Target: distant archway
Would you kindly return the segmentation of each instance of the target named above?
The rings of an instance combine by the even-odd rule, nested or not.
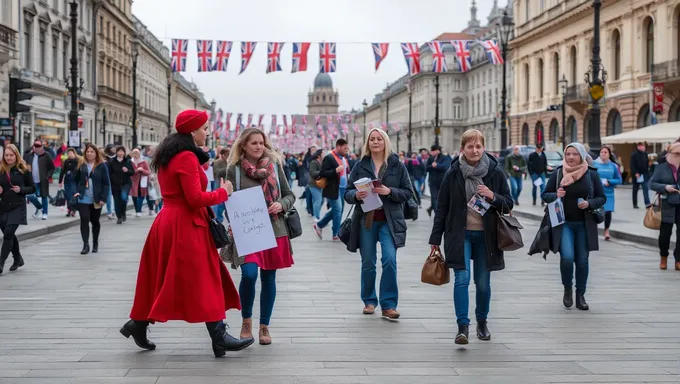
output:
[[[524,123],[523,127],[522,128],[522,134],[521,141],[522,145],[529,145],[529,140],[530,142],[529,135],[529,127],[527,123]]]

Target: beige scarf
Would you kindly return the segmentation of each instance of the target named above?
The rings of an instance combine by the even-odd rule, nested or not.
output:
[[[564,187],[564,186],[568,186],[581,179],[588,170],[588,162],[584,160],[581,163],[574,166],[570,166],[563,160],[563,176],[560,185]]]

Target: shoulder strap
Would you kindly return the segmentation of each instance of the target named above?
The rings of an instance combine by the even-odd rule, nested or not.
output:
[[[235,176],[236,186],[236,190],[240,190],[240,168],[239,166],[235,166]]]
[[[278,168],[278,164],[276,163],[274,163],[275,173],[277,182],[277,186],[279,190],[280,195],[281,193],[281,189],[279,175]]]

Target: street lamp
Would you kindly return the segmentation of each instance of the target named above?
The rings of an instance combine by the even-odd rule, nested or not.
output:
[[[71,81],[70,86],[71,104],[69,114],[69,135],[73,132],[78,136],[77,145],[73,145],[76,149],[80,149],[80,135],[78,131],[78,100],[79,94],[78,71],[77,41],[78,5],[76,1],[70,2],[70,13],[71,45],[71,52],[70,65],[71,63],[70,78]],[[69,136],[69,145],[72,142]]]
[[[411,84],[410,80],[406,82],[406,86],[408,94],[409,105],[408,124],[408,131],[407,135],[408,141],[408,147],[409,157],[412,152],[412,93]]]
[[[439,136],[440,132],[439,121],[439,75],[435,75],[435,82],[434,80],[436,98],[435,99],[435,119],[434,123],[435,133],[435,138],[434,145],[439,149]]]
[[[599,153],[601,145],[600,122],[601,111],[600,106],[600,101],[605,95],[604,87],[607,78],[607,74],[601,62],[600,51],[600,16],[601,0],[593,0],[594,17],[593,43],[591,64],[588,71],[585,75],[584,79],[589,88],[589,92],[592,100],[592,107],[590,111],[590,128],[587,134],[588,135],[587,142],[592,153]]]
[[[366,100],[367,99],[364,99],[362,104],[363,110],[363,136],[361,146],[362,149],[364,144],[363,142],[367,141],[366,140],[366,111],[368,104]]]
[[[104,146],[107,145],[106,132],[106,126],[107,116],[105,107],[102,111],[102,127],[100,131],[101,135],[102,133],[103,140],[103,144]]]
[[[139,45],[137,37],[135,36],[132,43],[132,108],[132,117],[131,121],[132,135],[132,148],[137,148],[137,86],[136,88],[137,80],[137,63],[139,52]]]
[[[172,73],[170,73],[168,77],[167,86],[167,109],[168,113],[167,120],[167,134],[170,135],[171,133],[172,126],[171,115],[171,88],[173,79],[172,78]]]
[[[562,130],[561,134],[562,148],[564,152],[566,145],[566,96],[568,84],[568,80],[567,80],[565,75],[563,74],[562,78],[558,82],[561,88],[562,92],[562,103],[561,107],[562,115]]]
[[[502,87],[501,100],[502,104],[501,111],[501,149],[505,149],[508,145],[507,108],[507,87],[506,83],[507,61],[507,54],[510,35],[515,27],[511,17],[504,10],[501,22],[497,24],[498,34],[500,39],[503,64],[502,69]]]

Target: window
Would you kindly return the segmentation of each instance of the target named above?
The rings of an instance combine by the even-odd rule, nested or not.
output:
[[[527,102],[529,101],[530,91],[530,73],[529,64],[527,63],[525,64],[524,79],[524,85],[525,101]]]
[[[495,111],[494,106],[492,103],[492,95],[491,91],[489,91],[488,98],[488,104],[489,112],[490,114],[494,112]]]
[[[477,98],[477,103],[476,108],[477,112],[477,116],[479,116],[481,115],[480,100],[480,96],[478,93]]]
[[[646,23],[646,35],[645,39],[646,43],[646,49],[645,69],[650,73],[654,72],[652,68],[654,63],[654,23],[651,18],[647,18]]]
[[[86,71],[85,80],[87,85],[90,85],[92,80],[92,76],[91,59],[91,52],[89,51],[87,52],[86,61],[86,65],[85,67]]]
[[[490,68],[488,71],[488,84],[491,84],[492,82],[492,72]]]
[[[78,21],[79,25],[79,26],[83,27],[84,23],[83,24],[83,19],[85,14],[84,9],[84,1],[82,0],[79,1],[78,12],[79,16],[80,16]]]
[[[483,72],[482,75],[482,83],[481,83],[482,85],[486,84],[486,72]]]
[[[461,81],[459,79],[455,79],[457,80],[454,80],[454,89],[456,90],[460,90],[461,88]]]
[[[554,94],[558,95],[560,91],[559,87],[560,73],[560,67],[559,69],[560,61],[559,54],[554,52],[553,56],[554,74]]]
[[[40,61],[40,65],[39,72],[45,74],[46,72],[46,40],[46,31],[41,29],[39,35],[39,41]]]
[[[530,0],[525,0],[525,18],[525,22],[528,22],[529,20],[529,16]]]
[[[570,62],[571,75],[570,84],[572,85],[576,85],[577,83],[577,50],[575,46],[572,46],[570,50],[570,56],[571,64]]]
[[[53,30],[52,41],[52,53],[51,57],[52,61],[52,77],[56,79],[58,76],[58,59],[59,55],[58,44],[58,35]]]
[[[542,13],[545,7],[545,0],[539,0],[539,13]]]
[[[612,38],[613,44],[613,70],[614,80],[618,80],[620,77],[621,53],[620,34],[618,30],[614,30]]]
[[[487,113],[486,93],[484,90],[482,98],[482,107],[483,115],[486,115]]]
[[[453,107],[453,118],[456,119],[461,119],[462,117],[462,107],[460,102],[454,102]]]
[[[544,68],[543,59],[538,58],[538,87],[539,93],[538,95],[539,99],[543,97],[544,92]]]
[[[63,42],[62,60],[63,66],[62,72],[63,76],[63,80],[66,80],[68,77],[69,62],[68,55],[69,39],[65,38],[64,37]]]

